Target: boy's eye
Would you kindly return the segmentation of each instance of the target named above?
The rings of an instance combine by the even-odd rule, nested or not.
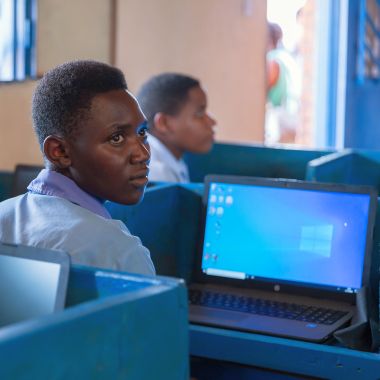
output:
[[[195,115],[197,117],[201,118],[205,116],[205,112],[204,110],[200,110],[196,112]]]
[[[117,134],[113,135],[110,139],[110,142],[115,145],[117,145],[123,142],[124,140],[124,136],[123,138],[122,134]]]
[[[138,131],[139,136],[144,137],[146,137],[147,136],[148,128],[144,126],[145,127],[140,128]]]

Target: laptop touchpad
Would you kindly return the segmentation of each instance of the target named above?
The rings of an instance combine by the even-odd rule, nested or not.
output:
[[[245,313],[232,312],[225,310],[219,310],[221,309],[215,310],[210,308],[206,308],[190,307],[190,320],[193,322],[201,322],[201,321],[210,323],[214,322],[220,325],[226,324],[227,325],[247,322],[252,319],[250,315],[244,314]]]

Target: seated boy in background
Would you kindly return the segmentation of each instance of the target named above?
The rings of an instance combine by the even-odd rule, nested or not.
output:
[[[150,157],[145,119],[136,100],[127,90],[127,84],[121,71],[108,65],[93,61],[76,61],[63,64],[45,74],[34,92],[32,110],[33,124],[44,158],[46,168],[29,184],[27,193],[0,203],[0,241],[66,251],[70,254],[73,263],[146,274],[155,274],[149,252],[141,243],[140,239],[132,235],[121,221],[113,220],[104,206],[104,201],[108,200],[127,205],[137,203],[142,199],[147,182],[148,166]]]
[[[191,77],[174,73],[166,73],[152,77],[143,85],[136,96],[147,119],[149,128],[149,143],[151,150],[151,157],[149,181],[189,182],[188,168],[182,158],[185,152],[198,153],[207,153],[213,145],[215,120],[207,112],[207,97],[199,81]]]

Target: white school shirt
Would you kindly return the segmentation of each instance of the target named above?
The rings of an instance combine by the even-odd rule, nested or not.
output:
[[[56,249],[65,251],[70,254],[72,263],[102,268],[148,275],[155,275],[155,270],[148,249],[144,247],[138,237],[133,236],[122,221],[110,219],[107,211],[101,212],[90,211],[91,197],[68,178],[57,173],[50,173],[44,170],[39,177],[44,174],[43,183],[39,190],[36,185],[33,189],[40,192],[30,192],[7,200],[0,203],[0,240],[8,243],[21,244],[50,249]],[[53,190],[57,194],[61,192],[62,196],[73,195],[70,200],[54,195],[47,195],[46,192]],[[44,186],[52,179],[59,188],[51,186]],[[57,185],[57,177],[61,183]]]
[[[170,182],[185,183],[190,182],[188,168],[183,159],[177,159],[159,139],[152,135],[148,135],[148,141],[150,146],[151,158],[149,168],[149,181],[166,182]]]

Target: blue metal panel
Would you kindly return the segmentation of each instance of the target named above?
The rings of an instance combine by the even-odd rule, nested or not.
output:
[[[347,149],[347,150],[322,157],[318,159],[309,162],[307,172],[307,179],[313,181],[321,182],[340,183],[359,185],[368,185],[376,187],[380,195],[380,152]],[[378,210],[374,238],[371,272],[371,289],[376,300],[379,300],[378,291],[379,277],[380,239],[380,213]],[[380,210],[380,202],[377,209]]]
[[[373,152],[347,149],[346,150],[319,158],[308,163],[306,179],[314,181],[323,182],[342,183],[360,185],[368,185],[376,187],[380,194],[380,152]]]
[[[145,194],[144,199],[140,204],[133,206],[124,206],[110,202],[105,203],[107,208],[114,219],[122,220],[132,233],[140,237],[144,245],[150,250],[152,259],[158,274],[176,276],[189,280],[191,273],[192,265],[197,246],[200,223],[201,197],[202,186],[198,184],[181,186],[182,185],[171,184],[152,188]]]
[[[305,179],[306,166],[309,161],[329,153],[333,152],[333,150],[314,150],[287,148],[270,148],[258,145],[243,145],[219,143],[214,145],[213,149],[208,154],[200,155],[190,154],[186,155],[185,159],[189,166],[190,177],[192,182],[203,182],[204,176],[208,174],[227,174],[251,176],[279,178],[284,178]]]
[[[363,4],[362,0],[349,1],[348,30],[346,91],[346,110],[345,141],[344,143],[345,147],[370,149],[380,149],[380,131],[378,127],[378,117],[380,93],[380,81],[358,80],[357,70],[364,71],[358,67],[358,55],[364,55],[363,46],[358,43],[358,36],[359,26],[363,24],[363,9],[360,8]],[[362,37],[359,33],[359,38],[362,42]]]
[[[189,374],[188,363],[187,311],[186,290],[182,283],[172,279],[145,277],[113,272],[74,267],[70,274],[69,296],[67,309],[60,313],[0,329],[0,378],[16,380],[23,379],[149,379],[187,379]],[[80,292],[80,298],[75,294]]]
[[[316,344],[280,338],[194,325],[190,325],[190,354],[203,357],[233,362],[297,374],[319,377],[327,379],[348,380],[365,380],[378,379],[380,372],[380,355],[375,353],[367,353],[328,345]]]
[[[338,182],[342,183],[347,182],[350,174],[350,166],[352,159],[352,150],[344,150],[344,151],[333,153],[311,161],[307,164],[307,168],[306,179],[310,181],[323,182]]]
[[[11,195],[13,179],[13,173],[11,172],[0,172],[0,201],[4,200],[10,197]]]

